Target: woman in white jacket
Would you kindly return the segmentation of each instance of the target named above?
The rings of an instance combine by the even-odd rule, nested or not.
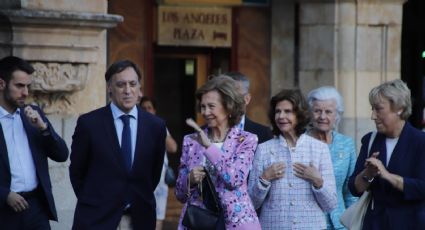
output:
[[[258,146],[255,155],[252,169],[249,179],[249,194],[256,209],[261,208],[259,217],[262,229],[326,229],[326,223],[325,212],[329,212],[337,206],[337,199],[334,174],[328,146],[324,143],[304,133],[309,120],[309,113],[307,103],[299,90],[283,90],[271,99],[269,117],[273,127],[274,138]]]

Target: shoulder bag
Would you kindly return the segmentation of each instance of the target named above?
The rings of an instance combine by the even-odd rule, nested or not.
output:
[[[340,221],[342,225],[344,225],[347,229],[352,230],[361,230],[363,226],[363,223],[366,212],[369,204],[372,198],[371,192],[367,190],[365,190],[359,200],[357,201],[345,210],[340,217]],[[377,133],[376,132],[372,132],[369,142],[368,149],[368,154],[369,154],[372,144],[375,138]]]
[[[206,209],[192,204],[188,204],[185,214],[183,218],[182,223],[186,228],[193,230],[212,230],[225,229],[223,210],[221,206],[220,201],[216,192],[215,188],[207,171],[205,171],[206,175],[202,182],[199,186],[200,186],[201,196]],[[189,176],[188,187],[188,197],[190,197],[190,178]]]

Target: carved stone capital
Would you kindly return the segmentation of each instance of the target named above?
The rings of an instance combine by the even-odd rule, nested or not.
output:
[[[47,114],[69,114],[73,112],[73,108],[76,102],[74,93],[85,88],[88,74],[88,63],[82,63],[73,64],[69,63],[56,63],[34,62],[32,64],[35,70],[33,74],[33,80],[31,87],[34,101],[43,108],[44,112]]]
[[[87,81],[88,69],[88,64],[51,63],[47,63],[37,62],[32,64],[35,69],[35,73],[33,75],[33,82],[31,86],[32,91],[45,93],[62,92],[73,92],[78,91],[84,89]]]
[[[33,92],[32,97],[35,103],[41,108],[45,114],[55,114],[68,115],[76,113],[74,107],[76,103],[76,96],[73,94],[64,92],[48,93]]]

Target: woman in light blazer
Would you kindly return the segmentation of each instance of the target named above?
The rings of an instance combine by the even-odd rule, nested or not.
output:
[[[252,169],[249,179],[249,193],[256,209],[261,208],[259,217],[262,229],[326,229],[326,219],[325,212],[329,212],[337,206],[337,199],[333,169],[328,146],[322,142],[304,133],[309,120],[308,107],[304,98],[299,90],[283,90],[271,99],[269,117],[273,127],[273,132],[276,136],[272,139],[259,145],[256,151]]]
[[[309,135],[327,144],[329,147],[335,176],[338,199],[338,207],[329,213],[327,213],[327,230],[340,229],[345,229],[339,220],[342,213],[358,199],[351,194],[348,188],[348,180],[354,170],[356,159],[356,153],[353,139],[340,133],[335,130],[338,126],[340,120],[344,111],[343,98],[334,87],[325,86],[313,90],[309,93],[307,98],[310,109],[311,117],[311,127],[308,131]]]
[[[257,136],[239,129],[237,125],[243,112],[243,97],[238,93],[235,81],[226,76],[219,76],[210,80],[195,93],[198,101],[200,111],[207,124],[207,128],[203,130],[193,122],[187,122],[198,132],[184,136],[182,154],[179,169],[179,174],[175,190],[177,199],[185,204],[182,213],[178,229],[185,229],[181,222],[188,204],[203,206],[200,196],[200,191],[197,186],[205,176],[205,171],[208,171],[219,197],[224,214],[225,229],[261,229],[257,215],[249,197],[247,189],[247,181],[249,170],[252,165],[253,156],[258,142]]]

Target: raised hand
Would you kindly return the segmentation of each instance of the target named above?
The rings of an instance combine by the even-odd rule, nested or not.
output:
[[[202,130],[195,121],[191,118],[187,118],[186,120],[186,124],[194,129],[196,130],[194,131],[201,132],[202,132]]]
[[[28,120],[31,125],[41,131],[47,129],[47,125],[43,120],[41,117],[41,116],[38,111],[33,109],[31,106],[27,105],[26,107],[25,105],[24,112],[25,116]]]
[[[198,132],[198,138],[199,136],[198,142],[202,145],[207,148],[211,145],[211,142],[205,133],[198,125],[193,119],[189,118],[187,119],[186,120],[186,124],[194,129]]]

